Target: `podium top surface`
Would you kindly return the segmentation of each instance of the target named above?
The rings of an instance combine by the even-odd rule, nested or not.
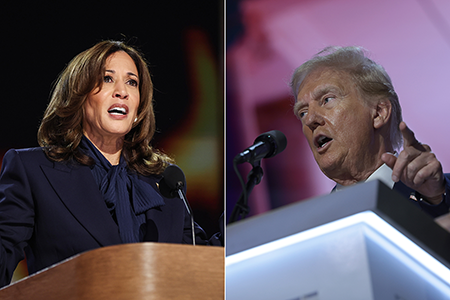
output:
[[[372,211],[377,215],[415,243],[424,249],[446,266],[450,267],[450,234],[434,222],[432,218],[411,203],[397,192],[390,189],[378,180],[365,183],[361,183],[327,195],[302,201],[273,210],[267,213],[236,222],[227,226],[227,234],[226,255],[228,256],[310,229],[366,211]]]
[[[153,243],[135,243],[118,245],[105,247],[82,253],[8,286],[0,290],[0,299],[67,299],[184,299],[198,299],[202,297],[209,299],[224,299],[224,247],[183,245],[177,244]]]

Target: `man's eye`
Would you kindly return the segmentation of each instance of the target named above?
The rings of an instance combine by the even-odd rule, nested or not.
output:
[[[302,119],[307,115],[307,111],[302,111],[298,113],[299,118]]]
[[[325,104],[333,100],[335,97],[329,96],[331,97],[325,97],[323,101],[324,105]]]

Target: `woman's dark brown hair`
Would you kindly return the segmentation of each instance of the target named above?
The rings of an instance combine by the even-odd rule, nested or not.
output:
[[[169,163],[173,162],[171,158],[152,148],[150,144],[155,132],[155,119],[153,109],[153,86],[147,64],[140,53],[135,49],[121,42],[115,41],[102,41],[91,48],[79,54],[71,61],[60,75],[54,88],[49,105],[46,110],[38,132],[38,141],[50,159],[56,161],[69,161],[73,159],[84,165],[91,165],[94,161],[82,152],[79,147],[83,134],[83,107],[88,95],[96,88],[101,88],[105,71],[105,64],[108,57],[115,52],[124,51],[132,58],[137,68],[140,81],[139,87],[140,97],[137,119],[129,133],[125,137],[122,153],[128,164],[129,168],[143,175],[160,174]]]

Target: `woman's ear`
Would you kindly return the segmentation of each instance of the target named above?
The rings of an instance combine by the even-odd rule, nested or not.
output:
[[[392,107],[391,103],[388,99],[384,99],[379,101],[375,108],[376,110],[374,115],[373,124],[373,125],[375,129],[379,129],[389,122],[392,111]]]

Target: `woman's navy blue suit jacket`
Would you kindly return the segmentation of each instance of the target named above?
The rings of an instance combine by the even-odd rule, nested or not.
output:
[[[33,273],[79,253],[101,247],[122,243],[117,225],[110,214],[92,175],[90,167],[74,163],[62,163],[49,160],[41,148],[10,150],[4,155],[0,180],[0,286],[9,284],[16,265],[26,255],[29,273]],[[143,241],[192,244],[190,219],[183,203],[179,198],[166,198],[161,195],[166,204],[146,211],[146,234]],[[202,229],[196,223],[196,243],[201,244],[223,245],[223,238],[218,234],[208,240]],[[152,186],[159,193],[157,184],[161,177],[151,176],[139,178]]]

